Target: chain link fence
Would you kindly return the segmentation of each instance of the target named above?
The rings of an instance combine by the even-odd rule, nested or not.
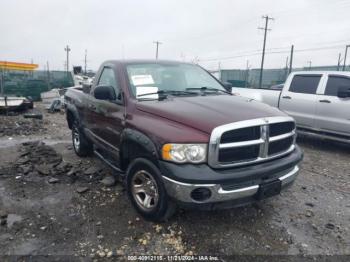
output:
[[[258,88],[259,86],[260,69],[251,69],[247,70],[233,69],[231,70],[220,70],[219,75],[220,80],[224,82],[228,82],[237,87],[251,87]],[[262,84],[263,88],[268,88],[272,86],[284,83],[289,74],[289,70],[287,67],[282,69],[267,69],[263,70],[263,79]],[[337,71],[342,70],[342,67],[334,66],[321,66],[317,67],[311,67],[295,68],[292,70],[293,72],[298,71]],[[346,67],[346,71],[349,71],[350,67]]]
[[[1,82],[0,80],[2,95],[13,96],[18,96],[31,97],[35,101],[40,100],[40,93],[50,90],[54,88],[64,88],[74,86],[74,80],[73,76],[71,72],[61,71],[43,71],[39,70],[35,71],[22,71],[2,70],[0,73]]]

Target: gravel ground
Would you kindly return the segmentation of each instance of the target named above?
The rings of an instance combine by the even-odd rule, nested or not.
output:
[[[51,255],[66,261],[78,256],[88,260],[119,255],[213,255],[223,260],[229,261],[231,255],[298,255],[283,258],[294,258],[306,255],[347,255],[326,258],[346,261],[350,255],[350,147],[334,143],[304,137],[297,139],[305,154],[300,174],[294,185],[278,196],[246,207],[212,212],[187,211],[180,210],[169,222],[156,224],[144,221],[133,209],[122,186],[103,163],[94,157],[80,158],[75,155],[70,142],[70,132],[66,124],[64,114],[59,113],[53,114],[44,113],[44,120],[26,120],[24,125],[21,116],[1,116],[0,130],[5,130],[0,137],[0,254],[4,260],[17,256],[31,255],[49,261]],[[32,124],[36,127],[36,132],[29,132]],[[14,121],[13,130],[8,128]],[[128,257],[119,256],[122,260]]]

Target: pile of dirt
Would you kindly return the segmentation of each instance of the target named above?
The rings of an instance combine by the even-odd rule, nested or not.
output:
[[[33,142],[27,142],[23,143],[20,149],[20,155],[14,165],[18,173],[25,175],[34,172],[41,175],[57,175],[68,172],[72,166],[70,164],[63,162],[61,155],[56,152],[53,148],[40,141],[35,141]]]
[[[45,133],[47,129],[44,125],[45,125],[44,121],[40,119],[26,119],[21,115],[12,115],[10,116],[0,115],[0,137],[7,136],[25,135],[40,134]]]
[[[49,183],[56,183],[62,180],[68,183],[73,183],[78,180],[81,182],[89,183],[93,182],[104,181],[106,178],[105,175],[110,173],[103,168],[84,164],[80,161],[74,163],[70,163],[64,160],[60,154],[50,146],[41,141],[24,142],[19,149],[20,153],[19,156],[12,166],[2,170],[0,173],[10,175],[10,173],[19,176],[26,176],[30,177],[37,176],[46,176],[50,178]],[[101,181],[104,176],[105,178]]]

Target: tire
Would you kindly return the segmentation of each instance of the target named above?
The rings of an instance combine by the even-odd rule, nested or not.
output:
[[[161,172],[152,162],[144,158],[138,158],[132,161],[127,170],[126,186],[129,197],[134,207],[141,216],[146,220],[156,222],[160,222],[167,221],[176,211],[176,205],[168,196],[161,178]],[[148,200],[153,197],[153,200]]]
[[[79,121],[75,120],[72,126],[72,141],[74,150],[77,155],[81,157],[84,157],[92,154],[93,150],[93,146],[91,142],[87,140],[87,139],[79,126],[78,122]]]

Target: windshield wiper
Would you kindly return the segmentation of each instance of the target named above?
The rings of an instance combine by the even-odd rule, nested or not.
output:
[[[186,90],[199,90],[203,92],[204,94],[207,91],[212,92],[210,91],[219,92],[225,93],[231,95],[233,94],[228,91],[220,89],[207,87],[201,87],[199,88],[186,88]]]
[[[146,96],[153,95],[157,94],[165,98],[169,95],[181,96],[182,95],[196,95],[199,93],[195,92],[188,91],[182,90],[160,90],[156,92],[142,94],[137,96],[137,98]],[[151,97],[150,99],[152,99]],[[156,99],[155,97],[154,99]]]

